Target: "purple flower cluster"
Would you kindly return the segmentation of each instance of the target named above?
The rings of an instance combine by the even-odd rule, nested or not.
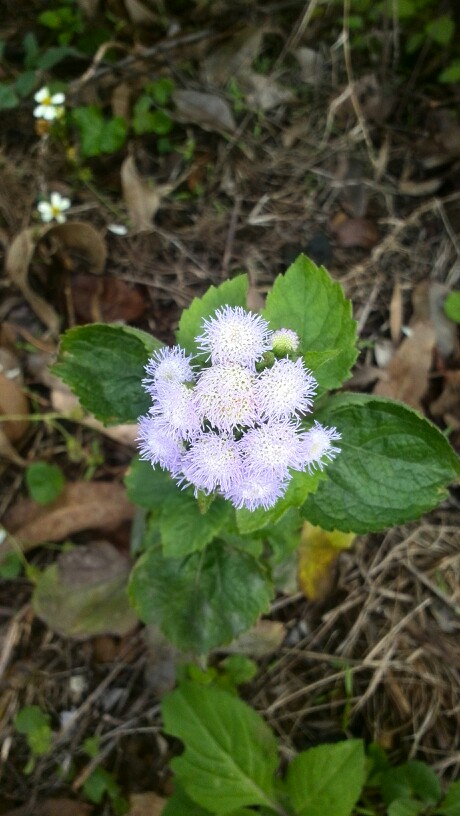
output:
[[[207,357],[206,365],[197,368],[191,356],[178,346],[162,349],[155,353],[147,365],[143,385],[152,398],[152,407],[148,415],[139,419],[139,440],[141,457],[167,470],[184,486],[193,485],[196,492],[218,493],[231,501],[238,508],[270,508],[284,494],[294,471],[321,469],[341,450],[333,444],[341,437],[335,428],[326,428],[317,422],[307,431],[301,427],[301,418],[312,409],[316,381],[298,353],[300,341],[296,333],[286,328],[271,332],[265,319],[239,307],[226,306],[203,322],[203,331],[196,339],[198,350]]]

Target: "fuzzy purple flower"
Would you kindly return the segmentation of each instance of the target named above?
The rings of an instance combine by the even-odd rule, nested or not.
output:
[[[203,321],[204,332],[196,338],[199,350],[206,353],[213,364],[237,364],[253,368],[256,362],[270,347],[270,333],[268,323],[260,316],[244,310],[243,308],[227,306],[216,311],[214,316]]]
[[[255,428],[249,429],[244,435],[240,442],[245,464],[249,472],[261,475],[267,475],[284,479],[288,476],[288,468],[297,468],[301,455],[302,439],[298,432],[298,426],[295,421],[285,420],[267,422]]]
[[[213,432],[208,432],[200,435],[192,443],[189,449],[184,455],[182,465],[183,478],[195,487],[195,491],[202,490],[208,493],[219,488],[223,491],[227,491],[242,478],[243,470],[242,459],[238,443],[229,436],[217,434]]]
[[[193,390],[183,383],[161,381],[149,390],[154,398],[154,402],[151,413],[161,419],[164,427],[168,429],[169,435],[175,439],[191,439],[200,432],[200,421],[195,407]]]
[[[308,469],[311,473],[317,466],[321,471],[328,461],[332,461],[339,452],[340,454],[340,448],[332,444],[341,439],[341,434],[337,432],[336,427],[328,428],[315,421],[314,426],[302,435],[301,452],[301,469]]]
[[[289,473],[285,478],[281,479],[279,477],[268,474],[261,475],[248,472],[243,480],[234,482],[229,489],[224,492],[224,497],[230,500],[237,509],[243,508],[253,511],[260,507],[267,510],[271,507],[285,494],[290,478]]]
[[[207,369],[204,369],[198,379],[195,391],[194,404],[199,417],[202,421],[206,420],[214,427],[229,433],[238,427],[253,425],[257,417],[257,408],[254,384],[255,378],[251,371],[243,366],[234,364],[224,365],[217,364]]]
[[[145,368],[147,376],[142,382],[146,390],[150,390],[159,382],[182,383],[193,380],[194,375],[191,363],[192,355],[187,355],[185,351],[178,346],[171,347],[173,348],[164,347],[154,353]]]
[[[156,417],[148,416],[144,416],[139,419],[138,435],[139,449],[141,458],[150,461],[153,467],[158,464],[162,468],[169,471],[173,474],[180,472],[182,465],[182,457],[185,449],[183,443],[175,441],[166,431],[163,422]]]
[[[304,365],[303,361],[300,357],[294,362],[288,359],[276,360],[271,368],[264,369],[259,376],[256,388],[257,400],[261,414],[265,418],[285,419],[296,413],[304,413],[311,410],[313,403],[312,398],[315,392],[316,382],[314,378]]]

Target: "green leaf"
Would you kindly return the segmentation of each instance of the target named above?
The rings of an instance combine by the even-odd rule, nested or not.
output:
[[[230,280],[226,281],[218,287],[211,286],[201,298],[194,298],[189,308],[183,311],[176,335],[177,343],[190,353],[197,353],[196,345],[194,341],[196,336],[202,333],[202,320],[214,314],[217,309],[225,305],[245,307],[248,287],[247,275],[240,275]]]
[[[442,800],[440,804],[436,809],[436,813],[440,816],[459,816],[460,812],[460,780],[453,783],[448,790],[445,796]]]
[[[273,806],[274,786],[274,775],[278,762],[276,739],[268,726],[256,712],[236,697],[215,687],[205,687],[192,682],[184,682],[178,689],[165,697],[162,706],[165,731],[180,739],[185,744],[185,752],[179,757],[172,760],[171,765],[182,786],[192,799],[213,813],[230,814],[240,807],[261,805]]]
[[[310,474],[306,472],[294,471],[286,493],[273,507],[268,510],[261,508],[251,511],[245,509],[237,510],[236,516],[239,533],[245,535],[264,529],[270,525],[276,524],[291,507],[300,507],[305,501],[308,495],[315,492],[322,477],[320,472]]]
[[[65,485],[65,478],[63,473],[57,465],[44,462],[34,462],[26,468],[25,479],[28,491],[31,498],[38,503],[45,505],[54,501],[61,493]]]
[[[9,552],[0,560],[0,579],[9,580],[16,578],[22,573],[23,567],[23,561],[17,553],[13,552]],[[0,527],[0,531],[3,532],[3,528]]]
[[[260,615],[268,611],[272,593],[271,586],[261,566],[247,553],[218,541],[211,544],[202,552],[196,552],[182,559],[164,557],[160,548],[147,550],[137,562],[131,574],[130,587],[131,600],[140,618],[145,622],[159,625],[166,637],[181,649],[201,654],[230,641],[254,624]]]
[[[53,367],[53,372],[71,387],[85,408],[106,424],[113,424],[127,422],[135,422],[141,414],[145,414],[151,405],[151,399],[143,388],[141,382],[145,375],[144,367],[153,351],[161,347],[161,343],[145,332],[130,327],[105,324],[93,324],[70,329],[62,338],[58,361]]]
[[[250,682],[254,678],[258,671],[258,667],[255,661],[243,654],[231,654],[224,659],[220,664],[220,668],[224,670],[226,675],[232,684],[236,686]]]
[[[98,156],[102,153],[113,153],[120,149],[125,143],[128,130],[127,122],[121,117],[115,117],[111,119],[105,119],[99,108],[93,105],[74,108],[72,112],[72,119],[79,131],[81,139],[81,152],[84,157]]]
[[[15,107],[19,104],[19,98],[16,92],[14,84],[8,84],[4,83],[0,85],[0,110],[4,110],[11,109]]]
[[[118,796],[120,789],[112,774],[103,768],[97,767],[92,772],[83,785],[83,790],[86,797],[92,802],[99,805],[106,793],[110,798],[114,798]]]
[[[451,42],[455,32],[455,24],[452,18],[449,14],[445,14],[428,23],[425,28],[426,34],[435,42],[439,45],[444,46],[448,45]]]
[[[29,70],[20,74],[15,81],[15,88],[20,97],[24,97],[29,95],[33,89],[36,83],[37,79],[36,72],[33,70]]]
[[[139,98],[134,107],[132,125],[134,132],[139,135],[151,132],[161,135],[166,135],[171,131],[173,124],[172,120],[164,111],[158,110],[151,111],[151,98],[145,95]]]
[[[176,782],[174,788],[174,792],[171,797],[169,797],[165,806],[162,811],[161,816],[191,816],[209,816],[210,812],[209,810],[203,808],[192,800]]]
[[[323,267],[318,267],[304,255],[300,255],[284,274],[278,276],[267,298],[267,304],[262,316],[269,321],[271,329],[286,327],[297,332],[301,340],[301,350],[307,366],[311,369],[321,389],[338,388],[349,375],[351,368],[357,357],[356,342],[356,325],[352,317],[351,303],[345,297],[341,285],[334,281]]]
[[[158,467],[153,468],[149,461],[134,459],[126,476],[125,481],[128,497],[136,505],[149,509],[156,509],[161,508],[166,499],[172,494],[176,494],[179,489],[176,482],[172,478],[169,473]]]
[[[160,78],[147,84],[144,91],[149,94],[159,106],[164,106],[169,100],[175,88],[175,84],[173,80],[167,77],[160,77]]]
[[[383,774],[380,787],[383,798],[387,805],[397,799],[410,799],[416,797],[426,805],[434,805],[439,801],[442,792],[439,780],[433,769],[421,761],[414,760],[392,769]]]
[[[450,292],[446,299],[444,305],[444,309],[445,313],[449,319],[457,323],[460,323],[460,291]],[[460,70],[460,63],[459,65],[459,72]],[[460,78],[460,71],[459,73],[459,80]]]
[[[425,812],[425,806],[422,802],[408,798],[397,798],[389,806],[387,812],[387,816],[417,816],[420,814]]]
[[[440,82],[448,84],[454,84],[460,81],[460,59],[456,59],[451,61],[449,65],[439,74],[438,78]]]
[[[68,57],[79,56],[78,52],[73,48],[66,45],[51,47],[36,59],[36,67],[43,71],[47,71],[54,67]]]
[[[19,711],[15,719],[15,726],[17,731],[26,736],[28,745],[32,753],[36,756],[41,756],[47,753],[51,747],[52,743],[52,731],[50,725],[50,719],[49,715],[42,711],[40,707],[36,705],[31,705],[25,707]]]
[[[349,816],[360,796],[366,777],[366,762],[362,740],[348,740],[338,743],[320,745],[299,754],[291,763],[287,771],[286,785],[295,814],[303,816]]]
[[[417,518],[423,513],[435,507],[446,495],[445,487],[460,474],[460,461],[445,438],[436,427],[403,404],[362,394],[345,394],[331,399],[315,416],[326,425],[336,426],[342,435],[341,452],[326,469],[327,479],[321,481],[315,494],[309,496],[301,511],[308,520],[326,530],[336,529],[348,532],[364,533],[379,530]]]
[[[183,492],[177,485],[175,491],[170,493],[163,504],[160,520],[160,531],[162,540],[164,556],[168,558],[180,558],[196,551],[202,550],[219,532],[230,519],[233,513],[232,505],[222,498],[218,497],[213,500],[206,512],[201,512],[197,500],[191,491]]]

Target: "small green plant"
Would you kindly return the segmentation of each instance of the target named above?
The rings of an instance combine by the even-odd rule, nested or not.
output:
[[[146,511],[145,524],[130,581],[131,600],[141,621],[158,624],[166,636],[180,648],[202,655],[245,632],[268,610],[275,591],[274,576],[282,563],[293,558],[305,520],[326,530],[366,533],[415,519],[446,497],[446,486],[460,474],[460,461],[440,430],[404,404],[366,394],[338,392],[357,356],[356,331],[350,304],[338,283],[303,255],[283,274],[276,279],[261,317],[244,310],[249,281],[244,274],[210,289],[183,312],[177,331],[177,346],[169,350],[149,334],[129,327],[96,324],[73,328],[64,335],[55,371],[77,394],[82,405],[106,423],[139,421],[142,459],[135,459],[126,480],[129,498]]]
[[[53,734],[50,725],[50,716],[46,713],[37,705],[30,705],[21,709],[16,716],[14,725],[17,731],[25,736],[31,753],[31,756],[23,772],[27,774],[32,772],[35,766],[36,759],[47,753],[51,749]]]
[[[444,309],[445,313],[449,319],[457,323],[460,323],[460,291],[450,292],[446,299],[444,305]]]
[[[234,695],[215,686],[187,680],[163,700],[162,707],[165,732],[181,740],[185,748],[182,755],[172,760],[171,767],[174,773],[174,792],[163,812],[164,816],[182,816],[186,813],[195,816],[249,816],[253,812],[283,816],[348,816],[355,814],[377,816],[385,805],[388,816],[456,816],[460,813],[460,782],[454,783],[444,796],[435,772],[422,762],[412,761],[392,769],[385,754],[377,745],[371,746],[366,754],[364,742],[359,739],[350,739],[330,744],[322,744],[302,752],[292,759],[281,777],[279,770],[279,756],[276,737],[260,715]]]
[[[32,499],[40,504],[46,505],[58,498],[65,486],[65,478],[59,466],[45,462],[35,462],[27,467],[25,475],[25,481],[29,494]]]
[[[100,805],[106,797],[110,800],[113,809],[116,816],[121,816],[127,812],[129,805],[126,799],[121,796],[120,787],[111,773],[98,765],[90,774],[85,781],[83,787],[83,792],[86,798],[94,804]],[[86,739],[83,745],[84,752],[92,759],[96,759],[100,752],[100,741],[98,737],[94,736]]]

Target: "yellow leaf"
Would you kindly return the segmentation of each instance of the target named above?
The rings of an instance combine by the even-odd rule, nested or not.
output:
[[[298,560],[298,575],[300,589],[309,600],[316,601],[323,600],[330,591],[333,577],[333,566],[341,551],[351,547],[356,537],[355,533],[344,533],[340,531],[333,531],[329,532],[305,522],[302,531]]]

